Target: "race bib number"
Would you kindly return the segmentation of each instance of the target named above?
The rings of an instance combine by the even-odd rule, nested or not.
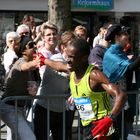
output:
[[[80,117],[82,120],[87,120],[95,117],[95,115],[92,109],[92,105],[89,98],[74,98],[74,100],[77,110],[79,111]]]

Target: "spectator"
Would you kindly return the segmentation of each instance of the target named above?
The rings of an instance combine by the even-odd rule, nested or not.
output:
[[[128,42],[129,34],[128,36],[127,30],[123,29],[121,29],[121,26],[117,24],[114,24],[109,28],[105,38],[107,41],[111,41],[112,43],[111,47],[108,50],[105,54],[103,61],[103,70],[109,79],[113,82],[119,81],[124,75],[125,72],[129,70],[131,70],[139,66],[137,65],[139,64],[132,63],[132,61],[128,58],[126,53],[123,50],[123,49]],[[109,62],[110,62],[109,64],[114,67],[109,68],[109,67],[105,65]],[[112,58],[114,55],[115,60],[116,63],[114,63],[114,58],[113,60]],[[134,60],[137,62],[139,59]],[[117,58],[120,61],[116,61]],[[113,53],[114,53],[116,54],[113,55]],[[119,64],[119,68],[118,66]],[[122,40],[119,40],[120,39]]]
[[[79,25],[75,27],[74,32],[77,37],[80,37],[87,40],[88,43],[89,41],[89,37],[87,37],[87,31],[86,27],[82,25]]]
[[[32,36],[30,36],[33,40],[35,37],[35,31],[36,27],[35,23],[35,19],[33,15],[30,15],[26,14],[25,16],[24,14],[23,20],[22,18],[21,24],[24,24],[28,26],[30,30],[30,35]]]
[[[22,18],[21,24],[25,24],[26,25],[32,30],[35,25],[35,20],[33,15],[30,15],[26,14],[25,16],[24,14],[23,20]]]
[[[106,31],[106,27],[102,26],[103,27],[100,27],[98,35],[94,37],[93,42],[93,49],[97,44],[101,44],[104,39],[104,38]]]
[[[30,73],[31,69],[36,68],[39,66],[39,58],[34,59],[36,60],[32,60],[33,58],[32,56],[34,52],[34,44],[30,39],[26,38],[23,45],[21,50],[22,50],[22,57],[17,60],[13,65],[8,74],[6,78],[6,88],[5,92],[2,96],[2,100],[7,97],[16,96],[20,96],[29,95],[28,92],[27,85],[27,81],[31,80]],[[36,139],[29,125],[28,124],[26,119],[24,115],[24,107],[26,102],[22,100],[20,101],[18,101],[17,106],[19,107],[15,108],[14,104],[15,105],[14,101],[6,101],[5,103],[3,102],[1,103],[0,114],[2,121],[6,123],[6,125],[10,127],[12,132],[12,139],[14,140],[17,132],[17,139],[20,140],[34,140]],[[16,110],[17,108],[17,115],[15,115]],[[17,119],[18,121],[18,127],[17,124]]]
[[[34,42],[38,43],[38,42],[42,40],[41,31],[40,27],[41,29],[41,25],[37,25],[39,26],[36,26],[35,35]]]
[[[25,24],[22,24],[18,26],[16,31],[21,37],[24,36],[30,36],[30,31],[29,27]]]
[[[30,23],[30,17],[27,13],[26,15],[24,15],[22,20],[21,23],[21,24],[25,24],[29,26],[30,25],[29,21]]]
[[[80,38],[86,39],[87,37],[87,30],[84,26],[80,25],[79,25],[75,27],[74,32],[77,37],[82,37]]]
[[[110,46],[110,42],[105,40],[104,38],[101,43],[96,45],[95,47],[91,49],[89,57],[89,64],[93,64],[97,66],[102,70],[102,63],[104,55],[104,54],[109,46]],[[112,25],[109,23],[110,24],[105,24],[104,27],[106,30],[105,32],[107,32],[108,27]]]
[[[57,26],[50,22],[46,22],[42,24],[40,28],[41,31],[42,41],[38,42],[37,45],[37,55],[42,55],[42,57],[47,58],[49,59],[53,54],[58,53],[55,50],[56,46],[58,42],[58,31]],[[45,114],[46,113],[46,109],[43,108],[44,106],[43,107],[34,102],[35,104],[35,118],[38,120],[42,119],[42,115],[41,117],[39,114],[41,110],[38,110],[39,107],[43,109],[42,112],[43,110],[42,114]],[[46,135],[46,131],[45,131],[45,135],[43,132],[44,132],[45,128],[43,126],[42,129],[42,133],[40,133],[36,131],[40,130],[40,128],[38,124],[36,122],[35,125],[35,129],[36,130],[35,132],[37,139],[41,140],[40,139],[41,137],[45,137],[46,139],[47,133]],[[43,79],[44,72],[46,68],[46,66],[44,65],[40,65],[39,71],[41,80]],[[38,90],[37,95],[40,95],[41,94],[40,89],[41,91],[41,86],[39,86]],[[44,124],[45,126],[47,125],[45,124]],[[43,133],[43,136],[42,134]]]
[[[122,29],[122,26],[118,24],[113,24],[108,30],[105,38],[107,41],[111,41],[112,43],[112,44],[108,50],[106,52],[103,59],[103,71],[110,80],[110,81],[114,83],[118,83],[124,91],[128,90],[128,91],[132,90],[132,75],[133,71],[137,69],[140,65],[140,57],[139,57],[134,60],[128,58],[126,53],[123,50],[126,45],[129,41],[129,39],[128,28],[124,27]],[[128,135],[128,133],[133,133],[133,126],[134,116],[136,112],[136,107],[134,104],[136,99],[136,95],[128,95],[128,104],[130,104],[124,107],[125,111],[124,128],[125,132],[124,136],[124,140],[126,140]],[[120,133],[121,133],[121,119],[121,113],[119,117],[118,116],[118,121],[120,124],[118,125],[120,128]],[[123,82],[123,86],[122,84]]]
[[[55,49],[57,45],[58,41],[58,30],[56,26],[57,25],[52,24],[54,23],[48,22],[43,23],[41,26],[41,30],[40,28],[42,37],[42,44],[41,42],[37,43],[38,53],[40,53],[46,58],[50,58],[53,54],[57,53]],[[39,69],[41,79],[42,79],[44,71],[46,66],[41,66]],[[41,47],[40,45],[41,43]]]
[[[89,57],[89,64],[93,64],[100,68],[102,71],[102,63],[104,55],[104,54],[109,46],[110,46],[110,43],[106,41],[103,41],[101,46],[101,43],[100,45],[96,45],[93,49],[92,47]]]
[[[13,63],[18,59],[18,56],[17,56],[19,52],[20,42],[21,38],[20,37],[17,33],[13,31],[14,32],[11,32],[7,33],[6,38],[6,51],[3,56],[3,62],[5,70],[5,75],[7,75],[11,68]],[[12,138],[11,131],[9,127],[7,127],[7,140],[12,140]]]
[[[36,25],[35,24],[35,19],[33,15],[29,15],[30,21],[30,26],[29,26],[32,31],[33,29]]]
[[[17,56],[19,52],[20,42],[21,38],[20,37],[17,33],[13,31],[14,32],[9,32],[6,36],[6,44],[7,50],[4,54],[4,62],[3,60],[4,64],[4,67],[6,71],[6,74],[9,72],[11,64],[13,63],[14,59],[18,59],[18,56]]]
[[[35,116],[34,120],[35,124],[34,123],[35,128],[35,132],[37,140],[47,140],[48,138],[46,132],[48,132],[47,127],[48,122],[47,118],[48,114],[47,112],[48,108],[47,104],[49,100],[49,115],[50,113],[49,119],[50,129],[52,133],[52,136],[54,140],[62,140],[63,138],[63,111],[65,111],[65,140],[71,140],[72,130],[72,124],[74,116],[74,111],[67,111],[65,107],[65,105],[64,98],[59,98],[57,97],[56,99],[54,98],[47,100],[38,100],[36,101],[35,110]],[[70,96],[69,85],[69,77],[68,73],[60,72],[57,71],[47,66],[46,67],[40,87],[39,94],[40,95],[44,96],[49,95],[66,95]],[[50,59],[54,61],[61,61],[62,63],[66,63],[64,57],[65,59],[65,48],[68,42],[75,38],[75,35],[71,32],[65,31],[62,35],[59,47],[61,53],[58,53],[51,56]]]

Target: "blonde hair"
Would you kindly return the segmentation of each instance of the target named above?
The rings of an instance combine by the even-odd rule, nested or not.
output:
[[[49,21],[48,21],[44,23],[43,23],[40,28],[40,29],[42,33],[43,36],[44,34],[44,30],[48,29],[52,29],[56,31],[56,33],[58,33],[58,29],[57,26]]]
[[[61,52],[62,48],[62,46],[65,47],[67,47],[68,43],[69,43],[76,38],[76,37],[73,31],[65,31],[64,34],[63,32],[59,41],[58,46],[57,46],[59,51]]]
[[[60,44],[67,45],[69,41],[73,40],[76,36],[75,35],[73,32],[74,31],[65,31],[61,36]]]
[[[82,26],[83,25],[79,25],[75,27],[74,31],[75,35],[78,30],[82,30],[85,34],[86,35],[87,35],[87,31],[86,27]]]

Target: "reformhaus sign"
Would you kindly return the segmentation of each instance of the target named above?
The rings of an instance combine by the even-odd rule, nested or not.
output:
[[[75,8],[82,9],[88,9],[103,10],[109,10],[113,8],[113,0],[72,0],[72,9],[77,9]]]

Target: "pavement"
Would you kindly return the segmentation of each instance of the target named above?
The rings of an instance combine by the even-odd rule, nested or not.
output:
[[[140,136],[136,136],[136,135],[129,134],[127,140],[140,140]]]

